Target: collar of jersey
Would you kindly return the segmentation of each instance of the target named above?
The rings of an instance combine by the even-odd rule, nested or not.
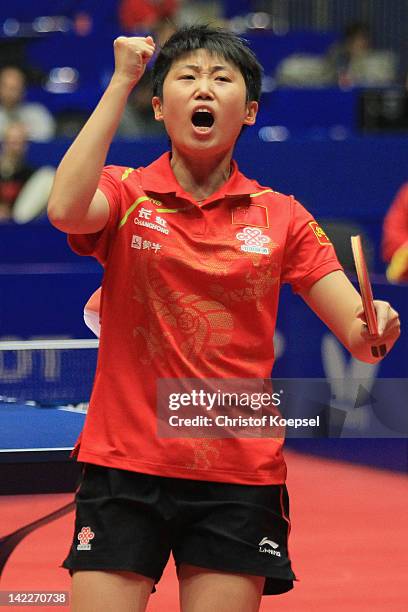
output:
[[[143,169],[141,173],[141,179],[142,187],[145,192],[163,193],[174,193],[176,197],[182,198],[191,202],[193,201],[191,195],[184,191],[177,181],[170,164],[170,151],[161,156],[151,164]],[[207,203],[227,197],[234,197],[238,196],[249,195],[258,189],[255,182],[245,177],[239,170],[236,162],[232,159],[232,172],[227,182],[223,185],[204,202]]]

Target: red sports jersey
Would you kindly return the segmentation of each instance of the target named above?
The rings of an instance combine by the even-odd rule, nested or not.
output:
[[[159,378],[269,378],[274,361],[273,339],[281,283],[290,283],[295,292],[305,290],[326,274],[341,269],[331,243],[309,213],[291,196],[282,195],[245,177],[233,161],[231,177],[219,190],[199,205],[175,180],[168,152],[147,167],[136,169],[112,166],[104,168],[99,187],[110,202],[110,218],[102,232],[90,235],[71,235],[68,242],[78,254],[95,256],[105,268],[101,302],[101,332],[98,362],[93,391],[82,437],[77,444],[79,460],[118,468],[163,476],[247,484],[278,484],[285,482],[286,468],[282,453],[283,440],[274,438],[169,439],[156,436],[156,383]]]
[[[382,254],[385,261],[389,262],[394,254],[400,247],[404,245],[408,246],[408,183],[405,183],[399,190],[394,199],[385,217],[383,229]]]

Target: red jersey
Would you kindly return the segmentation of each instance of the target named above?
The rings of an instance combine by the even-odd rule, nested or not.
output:
[[[101,301],[101,337],[96,375],[87,418],[77,447],[79,461],[163,476],[247,484],[279,484],[285,482],[286,468],[282,453],[283,439],[230,438],[214,439],[159,438],[156,434],[156,383],[160,378],[270,378],[274,360],[273,340],[281,283],[290,283],[295,292],[305,290],[326,274],[341,269],[332,245],[309,213],[291,196],[286,196],[245,177],[233,161],[231,177],[218,191],[199,204],[179,185],[172,171],[168,152],[147,167],[137,169],[109,166],[104,169],[99,186],[108,200],[110,208],[109,221],[103,230],[95,234],[69,236],[70,245],[78,254],[95,256],[105,268]]]
[[[405,183],[399,190],[394,199],[385,217],[383,229],[382,254],[385,261],[389,262],[397,249],[404,245],[408,245],[408,183]]]

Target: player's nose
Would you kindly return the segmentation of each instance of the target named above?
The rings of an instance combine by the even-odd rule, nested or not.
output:
[[[205,77],[196,80],[197,84],[196,99],[213,99],[213,95],[211,81]]]

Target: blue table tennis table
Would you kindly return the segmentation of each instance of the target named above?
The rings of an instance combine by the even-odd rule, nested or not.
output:
[[[70,458],[70,454],[84,423],[85,412],[68,406],[54,407],[43,407],[12,403],[0,403],[0,494],[25,493],[62,492],[74,490],[80,469],[79,465]]]
[[[57,407],[47,408],[21,404],[3,403],[0,407],[0,462],[12,459],[16,460],[20,457],[34,461],[42,461],[48,459],[64,459],[68,457],[83,426],[86,412],[69,407]]]

